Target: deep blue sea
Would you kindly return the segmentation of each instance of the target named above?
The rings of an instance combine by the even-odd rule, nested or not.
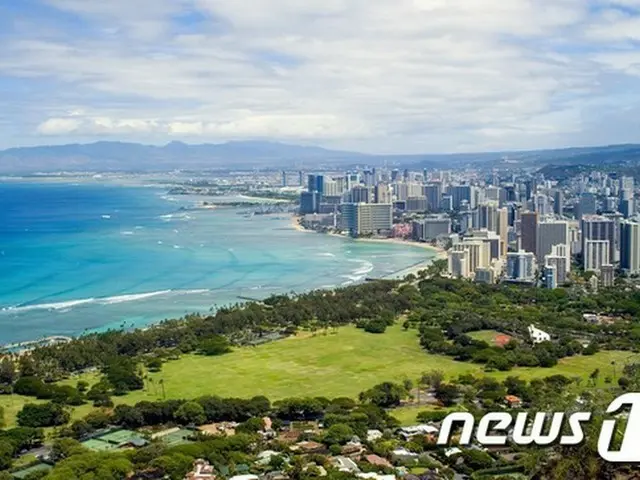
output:
[[[239,297],[261,298],[276,292],[302,291],[320,287],[333,287],[361,281],[367,276],[386,276],[434,256],[429,250],[398,245],[362,242],[294,230],[288,214],[246,217],[240,209],[228,207],[211,210],[195,209],[204,198],[168,196],[163,188],[122,186],[111,183],[86,182],[78,184],[9,182],[0,184],[0,344],[31,340],[52,335],[74,335],[113,328],[132,328],[239,301]]]

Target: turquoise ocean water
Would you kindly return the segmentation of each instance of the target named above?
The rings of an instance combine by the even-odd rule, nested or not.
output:
[[[434,257],[430,250],[399,245],[361,242],[294,230],[288,214],[247,217],[239,212],[247,209],[227,208],[205,210],[193,208],[204,198],[166,196],[166,189],[91,183],[10,183],[0,183],[0,344],[31,340],[52,335],[74,335],[113,328],[145,326],[153,322],[240,301],[239,297],[261,298],[277,292],[303,291],[321,287],[329,288],[361,281],[366,277],[385,276]]]

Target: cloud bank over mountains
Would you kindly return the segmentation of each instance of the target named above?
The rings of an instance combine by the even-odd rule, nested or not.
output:
[[[80,0],[27,0],[0,5],[0,103],[0,147],[113,139],[158,143],[177,139],[192,142],[269,139],[378,153],[402,153],[524,149],[581,144],[602,144],[640,141],[640,0],[250,0],[111,0],[107,2]]]

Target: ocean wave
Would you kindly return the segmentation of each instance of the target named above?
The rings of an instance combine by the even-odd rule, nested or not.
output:
[[[181,213],[176,213],[160,215],[158,218],[162,219],[163,221],[168,222],[174,220],[190,221],[193,217],[187,213],[183,212]]]
[[[365,275],[356,275],[344,274],[346,275],[342,275],[339,277],[349,279],[350,284],[351,283],[355,282],[359,282],[365,279]]]
[[[9,307],[5,307],[0,310],[6,312],[24,312],[34,310],[61,310],[66,309],[85,304],[93,303],[97,300],[94,298],[86,298],[88,299],[73,300],[64,302],[50,303],[30,305]]]
[[[329,257],[335,257],[335,254],[328,252],[322,252],[324,253],[319,253],[318,256]]]
[[[101,218],[106,219],[111,219],[111,215],[102,215]]]
[[[102,299],[98,299],[97,303],[101,304],[108,305],[131,302],[145,299],[150,298],[157,296],[170,294],[173,291],[169,290],[164,290],[160,291],[138,294],[132,294],[108,297]]]
[[[166,296],[173,295],[177,296],[208,293],[211,290],[205,289],[179,290],[173,290],[169,289],[157,291],[135,294],[129,294],[107,297],[99,297],[82,299],[51,303],[28,305],[21,305],[1,308],[0,312],[15,313],[25,312],[37,310],[43,310],[67,312],[73,308],[78,306],[90,304],[101,305],[112,305],[138,301],[160,296]]]
[[[357,263],[361,264],[361,267],[350,272],[354,275],[366,275],[366,274],[371,272],[374,268],[374,264],[368,261],[364,260],[348,260],[351,262]]]
[[[130,236],[130,235],[134,235],[134,232],[132,231],[125,231],[121,232],[121,235]]]

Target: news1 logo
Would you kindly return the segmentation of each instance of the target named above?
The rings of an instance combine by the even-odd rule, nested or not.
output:
[[[562,412],[552,413],[537,412],[532,422],[529,421],[529,413],[519,413],[514,417],[506,412],[491,412],[481,418],[476,429],[476,441],[483,446],[505,445],[508,440],[507,431],[512,427],[511,442],[523,446],[531,445],[548,446],[557,441],[564,446],[577,445],[583,442],[585,438],[582,424],[591,420],[592,412],[577,412],[567,415]],[[631,406],[619,451],[610,451],[611,445],[618,424],[616,420],[604,420],[601,429],[598,440],[598,453],[605,461],[617,463],[640,463],[640,393],[627,393],[616,398],[607,408],[608,415],[618,413],[626,406]],[[443,420],[437,443],[439,445],[449,445],[453,424],[462,423],[462,430],[459,443],[463,445],[470,445],[476,421],[469,412],[457,412],[449,415]],[[569,434],[560,436],[565,421],[567,417]],[[544,433],[547,417],[551,417],[550,427]]]

